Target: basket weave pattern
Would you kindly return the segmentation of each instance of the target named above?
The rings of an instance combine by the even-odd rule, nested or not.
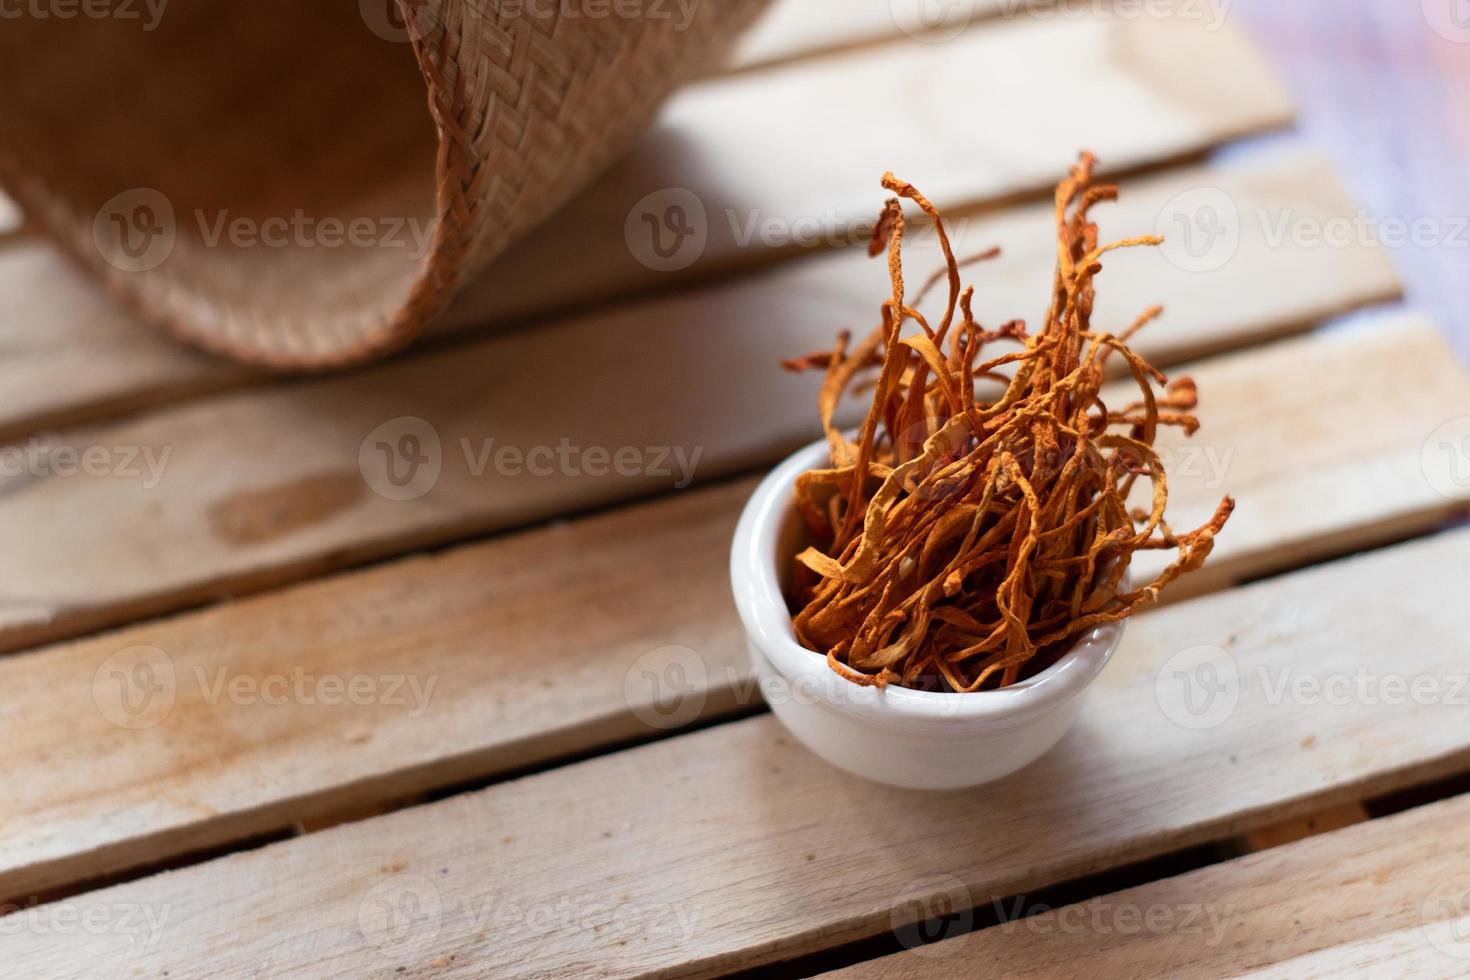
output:
[[[240,360],[281,369],[329,369],[378,357],[406,344],[472,278],[628,149],[675,87],[712,69],[769,0],[699,0],[693,5],[643,3],[659,16],[588,16],[586,2],[501,3],[496,0],[396,0],[399,20],[371,24],[366,5],[265,0],[236,4],[173,0],[153,30],[107,21],[18,20],[0,34],[0,180],[41,226],[141,312],[194,344]],[[220,233],[242,218],[249,228],[277,228],[292,214],[307,229],[362,219],[381,230],[379,240],[330,248],[306,234],[267,247]],[[162,261],[133,262],[127,235],[169,233]],[[404,228],[416,230],[423,248],[408,248]]]

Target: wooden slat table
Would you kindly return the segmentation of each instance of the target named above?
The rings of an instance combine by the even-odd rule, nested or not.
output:
[[[1306,132],[1240,142],[1290,123],[1293,108],[1246,26],[1290,36],[1337,5],[1182,7],[1170,16],[987,1],[932,22],[889,0],[784,0],[728,72],[678,96],[642,148],[475,286],[424,346],[354,375],[281,382],[179,349],[117,309],[0,205],[0,436],[7,459],[48,460],[94,448],[115,464],[104,474],[0,474],[0,676],[4,801],[0,816],[0,963],[20,977],[902,976],[1463,975],[1470,970],[1470,841],[1467,836],[1470,579],[1470,379],[1442,292],[1405,311],[1395,265],[1415,284],[1414,256],[1356,234],[1328,244],[1304,231],[1356,226],[1367,168],[1336,158],[1331,105],[1307,103]],[[1098,213],[1108,236],[1150,232],[1223,198],[1241,219],[1228,256],[1202,269],[1165,250],[1110,258],[1097,316],[1119,326],[1155,301],[1169,310],[1140,346],[1200,382],[1206,429],[1168,444],[1174,520],[1189,525],[1229,490],[1241,503],[1206,572],[1132,624],[1074,731],[1043,761],[995,785],[953,795],[895,791],[837,772],[790,740],[761,702],[730,600],[726,557],[733,523],[759,472],[814,434],[813,381],[776,371],[775,361],[871,323],[887,290],[882,270],[852,246],[881,199],[875,177],[895,168],[952,210],[961,252],[1001,243],[1005,256],[974,271],[982,319],[1034,314],[1051,281],[1050,207],[1037,196],[1085,143],[1126,176],[1123,200]],[[689,268],[654,273],[624,243],[624,219],[649,193],[687,188],[709,211],[709,244]],[[1367,25],[1464,70],[1470,45],[1434,32],[1413,5],[1372,4],[1334,22],[1344,37]],[[637,476],[566,462],[551,476],[493,463],[501,447],[633,448],[647,464]],[[374,469],[373,439],[408,427],[437,441],[433,478],[402,492]],[[1227,679],[1228,703],[1203,718],[1175,668],[1201,647]],[[938,260],[933,237],[916,234],[909,265]],[[1424,196],[1418,216],[1452,220],[1453,205]],[[672,691],[649,668],[673,662],[684,672]],[[810,241],[774,234],[818,221]]]

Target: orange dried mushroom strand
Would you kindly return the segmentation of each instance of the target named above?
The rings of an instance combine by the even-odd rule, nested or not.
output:
[[[1189,379],[1168,380],[1128,347],[1128,339],[1162,311],[1152,308],[1118,336],[1091,330],[1094,284],[1104,254],[1121,247],[1160,244],[1158,237],[1138,237],[1100,246],[1089,209],[1118,195],[1116,186],[1093,184],[1093,157],[1085,153],[1055,194],[1059,260],[1044,329],[1032,335],[1020,320],[986,331],[971,315],[973,287],[960,290],[959,267],[937,209],[912,186],[886,174],[882,184],[893,193],[874,232],[871,253],[887,252],[893,295],[882,307],[882,325],[854,348],[844,332],[833,350],[786,363],[793,370],[824,369],[818,410],[831,452],[831,467],[804,473],[796,483],[797,505],[814,544],[798,556],[792,598],[796,636],[810,649],[825,653],[832,669],[857,684],[971,692],[1010,685],[1052,660],[1087,631],[1149,607],[1169,583],[1202,565],[1235,505],[1227,496],[1205,526],[1176,535],[1164,520],[1168,493],[1163,465],[1153,446],[1161,425],[1195,431],[1196,390]],[[907,303],[901,260],[905,224],[900,197],[914,202],[932,219],[944,256],[948,298],[937,325]],[[855,442],[833,423],[841,398],[876,368],[872,403]],[[1115,354],[1124,360],[1141,393],[1136,403],[1112,412],[1100,399],[1105,364]],[[1142,588],[1120,591],[1134,552],[1145,549],[1177,549],[1177,558]],[[1125,503],[1140,477],[1152,483],[1151,507],[1133,514]],[[974,384],[980,379],[1001,382],[1005,392],[993,402],[977,401]],[[903,336],[910,320],[920,331]]]

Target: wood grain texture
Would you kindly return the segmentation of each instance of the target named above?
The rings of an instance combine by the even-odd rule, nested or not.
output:
[[[782,258],[805,242],[808,251],[848,241],[875,217],[884,195],[877,180],[886,169],[898,169],[948,208],[992,204],[1049,187],[1085,145],[1102,153],[1105,165],[1119,168],[1161,161],[1289,120],[1290,108],[1248,43],[1237,34],[1208,32],[1194,20],[1095,21],[1070,19],[999,24],[938,45],[914,41],[810,66],[802,65],[698,85],[673,101],[640,149],[470,287],[437,328],[441,335],[566,308],[643,288],[664,287],[733,263]],[[244,381],[242,371],[183,351],[96,292],[39,241],[22,250],[0,250],[0,284],[22,282],[0,312],[0,345],[27,358],[0,357],[0,438]],[[678,271],[656,272],[634,257],[654,258],[633,207],[648,194],[679,188],[697,197],[705,240],[698,263]],[[948,117],[972,119],[968,92],[986,86],[1027,91],[1026,99],[1000,101],[972,125],[950,127]],[[1085,83],[1097,104],[1086,111],[1042,115],[1028,107],[1069,105],[1068,88]],[[689,202],[665,194],[645,201],[655,224],[666,216],[661,206]],[[1161,89],[1156,82],[1188,63],[1193,83]],[[126,356],[86,360],[83,352],[100,347]],[[1019,128],[1030,134],[1024,144],[995,136]],[[874,140],[874,120],[882,118],[889,138]],[[921,91],[926,110],[916,115],[909,106]],[[1128,52],[1146,49],[1171,54],[1132,58]],[[1060,58],[1064,71],[1044,67],[1050,57]]]
[[[1276,846],[1319,814],[1353,817],[1358,797],[1463,770],[1470,761],[1460,704],[1295,704],[1271,693],[1286,675],[1330,680],[1369,672],[1450,684],[1462,682],[1467,533],[1460,532],[1152,613],[1138,620],[1080,727],[1055,755],[997,788],[946,799],[868,787],[810,759],[767,718],[739,723],[57,904],[60,915],[99,912],[107,930],[0,929],[0,952],[20,975],[396,976],[715,974],[881,932],[958,887],[975,904],[1207,838],[1244,832]],[[706,670],[705,715],[750,702],[734,620],[724,601],[723,540],[748,484],[736,483],[597,518],[404,562],[0,663],[0,683],[23,709],[0,716],[0,735],[25,750],[0,765],[6,786],[38,787],[0,819],[0,893],[44,888],[330,812],[607,743],[640,731],[650,705],[628,693],[641,654],[665,642],[690,647]],[[1454,801],[1100,900],[1102,907],[1225,908],[1224,944],[1195,933],[1076,935],[995,930],[961,941],[953,958],[881,960],[861,975],[1239,975],[1463,975],[1467,904],[1465,804]],[[1434,438],[1409,424],[1427,407],[1463,418],[1470,405],[1443,349],[1415,338],[1406,352],[1383,347],[1305,363],[1280,386],[1222,367],[1228,392],[1252,391],[1271,453],[1227,439],[1229,405],[1209,378],[1199,448],[1247,453],[1181,484],[1176,500],[1192,508],[1228,489],[1250,499],[1204,588],[1425,528],[1463,505],[1466,495],[1421,496]],[[1350,90],[1330,124],[1339,156],[1378,212],[1442,219],[1470,212],[1442,133],[1465,135],[1453,108],[1469,48],[1412,33],[1418,5],[1301,3],[1288,10],[1242,1],[1269,44],[1305,55],[1291,71],[1310,108]],[[193,420],[245,452],[220,452],[187,471],[218,498],[235,482],[286,473],[288,481],[229,498],[212,529],[252,554],[353,514],[398,548],[433,539],[359,512],[349,450],[317,454],[341,401],[386,399],[395,373],[325,400],[280,403],[281,447],[267,445],[251,411]],[[1340,265],[1322,249],[1261,252],[1247,247],[1221,271],[1192,279],[1154,353],[1173,361],[1284,331],[1393,290],[1375,252]],[[118,337],[110,373],[77,346],[95,341],[77,312],[78,335],[11,380],[0,357],[0,435],[197,394],[213,382],[185,362],[153,388],[152,333]],[[299,669],[318,677],[436,680],[425,714],[413,718],[415,700],[349,705],[207,702],[207,683],[289,677]],[[103,558],[83,553],[86,533],[142,524],[105,560],[150,575],[179,561],[154,535],[173,526],[158,495],[94,518],[97,495],[67,496],[51,522],[82,521],[59,558],[84,571]],[[1196,732],[1167,723],[1171,655],[1199,643],[1220,647],[1240,673],[1240,705],[1219,727]],[[126,644],[160,644],[184,684],[160,725],[133,731],[106,721],[107,683],[138,660],[105,661]],[[131,594],[116,606],[119,617],[292,577],[361,558],[359,527],[304,562],[217,567],[168,596]],[[1418,300],[1440,311],[1464,352],[1463,250],[1399,250]],[[503,379],[483,359],[438,375],[471,397],[410,393],[486,435],[515,409],[480,393]],[[67,590],[19,603],[58,635],[112,619],[79,615]],[[816,334],[850,308],[857,327],[875,304],[843,287],[834,265],[822,271],[832,295]],[[1292,321],[1261,286],[1268,265],[1307,283]],[[456,533],[489,526],[464,496],[432,517]],[[32,491],[25,479],[0,483],[0,518],[8,529],[38,519],[3,498]],[[687,556],[668,579],[635,578],[653,554]],[[790,323],[790,311],[770,300],[738,306],[756,321]],[[1231,281],[1226,309],[1201,319],[1210,280]],[[1328,174],[1323,213],[1340,215],[1342,196]],[[624,342],[594,347],[604,362],[638,347]],[[850,262],[852,282],[872,283],[875,269]],[[757,282],[800,284],[796,266]],[[85,572],[105,607],[113,583]],[[715,322],[750,330],[732,305]],[[1018,268],[1036,269],[1033,252],[1012,248]],[[1301,182],[1264,185],[1270,203]],[[700,315],[679,296],[661,312]],[[195,543],[218,546],[186,515]],[[93,793],[56,774],[86,773]],[[74,294],[65,309],[103,304]],[[585,502],[623,496],[600,486]],[[770,452],[748,446],[743,467]],[[545,371],[541,389],[568,390]]]
[[[829,767],[788,740],[772,716],[737,722],[67,900],[74,913],[139,906],[168,916],[158,942],[145,946],[115,932],[91,932],[62,943],[27,930],[0,936],[0,955],[25,975],[183,971],[205,961],[215,977],[365,975],[434,970],[435,976],[705,975],[791,956],[902,926],[942,893],[964,908],[1458,770],[1470,762],[1470,733],[1451,685],[1465,677],[1460,644],[1470,611],[1459,599],[1470,564],[1470,532],[1459,531],[1157,611],[1135,620],[1072,733],[1039,763],[999,783],[954,795],[907,792],[872,784]],[[1297,678],[1315,679],[1324,692],[1363,672],[1436,686],[1443,699],[1426,705],[1376,687],[1377,696],[1295,696]],[[1205,646],[1220,672],[1207,677],[1180,654]],[[1201,702],[1198,684],[1214,681],[1221,700]],[[1413,580],[1415,589],[1386,589],[1383,583]]]
[[[946,211],[1048,192],[1083,148],[1091,149],[1113,171],[1168,161],[1292,121],[1292,108],[1254,45],[1228,21],[1218,25],[1188,12],[1173,16],[997,20],[939,45],[911,41],[696,85],[673,98],[644,142],[628,159],[555,215],[466,290],[441,327],[450,330],[606,298],[792,254],[865,239],[881,203],[880,176],[890,170],[919,186]],[[681,206],[684,249],[666,264],[655,258],[651,225],[667,229]],[[1015,97],[974,101],[974,92],[1013,92]],[[675,236],[661,231],[660,242],[672,248]]]
[[[1171,315],[1141,343],[1152,358],[1169,363],[1298,328],[1347,310],[1399,296],[1398,282],[1378,249],[1359,245],[1343,248],[1303,247],[1272,235],[1277,216],[1290,212],[1323,221],[1348,219],[1355,207],[1321,159],[1286,151],[1237,166],[1191,168],[1127,182],[1121,203],[1098,211],[1105,233],[1122,236],[1156,228],[1200,193],[1224,192],[1243,217],[1238,248],[1219,267],[1203,273],[1171,260],[1172,252],[1138,251],[1117,256],[1100,299],[1099,322],[1125,322],[1147,305],[1163,301]],[[22,440],[31,432],[115,414],[137,407],[190,399],[261,380],[246,370],[183,348],[139,323],[72,269],[42,240],[0,245],[0,319],[7,345],[0,361],[0,439]],[[789,325],[792,345],[821,344],[837,324],[861,325],[875,319],[885,274],[859,251],[845,250],[764,275],[741,279],[728,290],[703,290],[670,302],[636,308],[644,318],[736,319],[751,305]],[[1029,311],[1049,286],[1052,247],[1049,208],[1032,206],[952,223],[956,247],[974,252],[997,243],[1006,249],[1002,259],[976,270],[978,315],[992,323]],[[910,240],[910,268],[927,269],[941,261],[933,234],[915,233]]]
[[[321,821],[361,807],[603,746],[760,704],[746,667],[741,629],[728,598],[727,550],[730,533],[751,484],[740,481],[597,517],[410,560],[0,662],[0,686],[32,710],[0,722],[0,739],[16,747],[2,768],[14,805],[0,825],[0,893],[38,891],[304,821]],[[1432,523],[1442,505],[1420,498],[1401,461],[1416,458],[1423,440],[1408,423],[1358,446],[1367,423],[1336,408],[1343,392],[1364,391],[1367,364],[1383,364],[1394,339],[1406,343],[1405,357],[1449,365],[1432,333],[1386,329],[1345,342],[1324,338],[1246,355],[1250,378],[1275,376],[1266,366],[1288,356],[1310,377],[1337,379],[1294,394],[1302,403],[1264,402],[1245,381],[1224,385],[1209,362],[1196,373],[1210,396],[1230,405],[1250,399],[1282,412],[1296,438],[1276,442],[1248,427],[1236,432],[1242,458],[1229,473],[1255,474],[1237,487],[1255,520],[1222,536],[1211,581],[1222,584],[1275,561],[1277,549],[1305,557],[1363,539],[1366,529],[1403,531],[1401,502],[1419,498],[1419,527]],[[1380,473],[1404,486],[1369,498],[1323,501],[1318,522],[1304,533],[1288,501],[1328,458],[1352,455],[1346,483],[1369,482],[1357,473]],[[314,692],[329,684],[362,684],[392,701],[324,705]],[[1203,508],[1221,491],[1180,479],[1175,502]],[[146,686],[160,690],[160,706],[131,725],[122,698],[142,703]],[[1433,428],[1423,402],[1398,409]],[[258,693],[273,685],[288,695],[266,705]],[[1421,376],[1416,383],[1435,398],[1447,392]],[[244,702],[231,698],[226,684],[244,685]]]
[[[0,765],[9,794],[0,810],[0,897],[29,894],[288,826],[351,814],[354,809],[653,733],[649,725],[677,724],[760,704],[749,684],[743,633],[730,601],[726,565],[734,522],[754,482],[739,481],[608,514],[373,569],[26,656],[0,660],[0,690],[27,710],[0,715],[0,738],[10,746]],[[699,651],[687,707],[666,723],[655,709],[668,692],[654,687],[638,668],[662,666],[647,656],[670,646]],[[321,703],[322,679],[373,686],[369,699]],[[156,664],[157,704],[134,679],[134,665],[146,661]],[[250,684],[243,697],[231,697],[230,684]]]
[[[17,477],[0,493],[0,521],[8,524],[11,561],[0,572],[0,647],[14,647],[346,565],[353,561],[631,497],[767,462],[812,437],[816,380],[778,371],[779,358],[829,345],[837,328],[869,323],[888,291],[882,266],[852,252],[712,289],[686,292],[377,368],[354,376],[237,394],[154,412],[135,421],[65,433],[50,440],[83,451],[96,446],[118,465],[131,460],[135,476]],[[1295,329],[1340,310],[1395,294],[1393,277],[1371,250],[1276,247],[1258,229],[1242,235],[1234,258],[1210,275],[1188,272],[1156,252],[1117,256],[1100,291],[1099,314],[1117,329],[1159,299],[1171,309],[1142,347],[1166,361]],[[1194,171],[1145,183],[1102,219],[1119,237],[1152,227],[1167,202],[1202,185],[1226,189],[1248,209],[1306,206],[1329,213],[1348,206],[1319,167],[1298,161],[1232,171]],[[955,227],[962,244],[977,250],[999,242],[1013,253],[997,266],[974,270],[983,292],[976,311],[992,322],[1031,312],[1048,291],[1053,249],[1047,212],[1032,210]],[[386,492],[383,447],[393,454],[406,433],[401,418],[425,419],[440,443],[438,482],[417,500],[388,499],[371,489],[366,473]],[[626,476],[558,458],[550,476],[495,464],[494,452],[557,449],[563,445],[609,453],[630,445],[653,472]],[[932,241],[916,249],[920,269],[936,254]]]
[[[0,242],[0,442],[23,440],[30,433],[150,405],[204,395],[249,380],[251,372],[184,347],[160,331],[147,326],[65,260],[51,243],[36,236],[17,236]]]
[[[1242,859],[1069,906],[824,975],[832,980],[1010,977],[1162,976],[1204,978],[1281,976],[1293,978],[1355,976],[1464,977],[1470,953],[1470,797],[1459,797]]]
[[[1182,528],[1203,524],[1225,493],[1236,496],[1238,505],[1213,561],[1181,584],[1175,596],[1195,593],[1427,530],[1465,513],[1470,504],[1470,458],[1460,441],[1470,403],[1470,379],[1433,325],[1419,317],[1402,315],[1368,319],[1352,327],[1214,359],[1197,369],[1185,368],[1200,384],[1202,429],[1191,439],[1175,429],[1161,434],[1156,446],[1168,469],[1171,527]],[[1135,557],[1135,576],[1154,574],[1168,562],[1167,554],[1153,551]]]

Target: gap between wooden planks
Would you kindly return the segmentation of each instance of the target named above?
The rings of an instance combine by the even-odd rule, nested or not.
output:
[[[1249,43],[1232,29],[1212,33],[1203,22],[1148,19],[1119,21],[1057,20],[989,26],[945,44],[902,43],[874,51],[699,85],[678,96],[636,152],[477,282],[437,329],[444,335],[646,287],[663,287],[718,267],[784,258],[783,228],[816,236],[815,247],[840,244],[876,215],[884,195],[877,182],[885,169],[896,169],[948,208],[993,204],[1052,185],[1084,146],[1099,151],[1110,168],[1157,163],[1290,121],[1290,107]],[[75,274],[46,242],[30,241],[0,252],[0,341],[0,438],[86,416],[95,417],[258,377],[186,350],[117,307]],[[624,230],[643,228],[630,209],[649,194],[674,187],[697,194],[708,230],[700,263],[680,271],[655,272],[635,260]],[[646,203],[655,225],[665,215],[656,196]],[[976,117],[975,91],[996,92]],[[751,221],[758,232],[742,245]]]
[[[516,975],[703,976],[787,958],[885,932],[959,888],[979,905],[1353,799],[1445,776],[1470,765],[1470,731],[1449,695],[1430,705],[1386,697],[1306,699],[1289,695],[1298,677],[1354,677],[1360,670],[1447,685],[1465,671],[1461,651],[1470,611],[1459,598],[1470,567],[1470,532],[1460,530],[1156,611],[1132,621],[1117,658],[1101,676],[1076,728],[1047,758],[1003,782],[960,794],[926,794],[878,786],[831,768],[790,741],[769,715],[737,722],[67,900],[70,913],[139,906],[168,916],[160,942],[145,947],[116,932],[79,935],[60,945],[49,936],[20,932],[0,939],[0,953],[27,976],[86,971],[180,971],[207,959],[215,977],[357,975],[434,967],[440,976]],[[1219,694],[1211,705],[1175,675],[1209,647]],[[420,910],[416,916],[386,919],[393,908]]]
[[[838,327],[868,328],[889,290],[883,264],[850,252],[713,289],[683,293],[382,367],[353,376],[228,395],[105,426],[51,436],[48,443],[104,451],[120,465],[131,460],[133,475],[12,480],[0,488],[0,524],[7,526],[7,561],[0,569],[0,649],[11,649],[329,570],[357,561],[666,489],[692,473],[702,480],[758,465],[817,435],[814,408],[818,378],[791,376],[777,368],[779,358],[830,346]],[[1099,291],[1098,322],[1120,329],[1145,307],[1162,300],[1169,314],[1141,337],[1140,348],[1164,363],[1302,327],[1337,312],[1397,294],[1397,284],[1381,253],[1371,248],[1313,248],[1271,240],[1268,218],[1287,212],[1328,220],[1353,210],[1323,164],[1291,156],[1259,167],[1193,170],[1139,183],[1099,214],[1105,234],[1121,237],[1151,229],[1173,202],[1208,189],[1238,203],[1242,232],[1234,257],[1208,275],[1179,268],[1163,250],[1139,250],[1110,257]],[[1054,251],[1050,210],[1042,207],[954,226],[960,245],[974,252],[998,242],[1011,250],[1002,260],[974,268],[978,312],[989,324],[1034,312],[1049,293]],[[651,472],[634,478],[571,464],[550,478],[492,467],[483,452],[558,447],[635,450]],[[438,482],[418,500],[389,499],[387,461],[403,476],[410,457],[395,455],[409,436],[438,447]],[[938,261],[934,242],[918,234],[909,268],[926,272]]]
[[[533,764],[760,704],[747,672],[742,634],[729,600],[726,566],[730,532],[752,483],[741,481],[610,514],[407,561],[0,662],[0,689],[29,710],[0,722],[6,784],[16,788],[0,830],[0,896],[43,891],[237,839]],[[1235,449],[1225,469],[1174,474],[1172,500],[1183,510],[1208,509],[1226,489],[1240,497],[1240,521],[1220,539],[1209,580],[1216,588],[1270,568],[1341,553],[1368,542],[1432,528],[1459,505],[1435,492],[1421,467],[1432,433],[1470,401],[1470,383],[1433,331],[1421,324],[1380,322],[1371,329],[1313,337],[1201,364],[1193,372],[1207,401],[1205,440]],[[290,696],[297,675],[373,685],[378,701],[328,706]],[[670,691],[649,684],[675,663],[690,687],[667,719],[655,707]],[[143,671],[166,694],[131,717],[122,700],[142,697],[129,683]],[[1318,497],[1323,473],[1357,492]]]
[[[1470,966],[1470,797],[1463,796],[1295,843],[1262,855],[1247,857],[1069,906],[827,974],[833,980],[933,978],[1138,976],[1265,977],[1403,976],[1461,978]]]
[[[1173,16],[1099,16],[994,21],[940,45],[911,41],[695,86],[673,98],[634,155],[555,215],[468,288],[443,325],[478,324],[652,288],[801,250],[866,240],[882,196],[878,178],[888,170],[915,184],[944,211],[1048,192],[1083,148],[1093,150],[1108,169],[1123,170],[1178,159],[1244,135],[1284,126],[1292,120],[1292,106],[1255,46],[1233,23],[1211,24],[1186,6]],[[653,248],[655,228],[663,246],[679,245],[666,262]]]
[[[1470,509],[1470,485],[1460,473],[1463,452],[1449,443],[1465,424],[1470,400],[1470,377],[1435,328],[1421,317],[1368,318],[1349,328],[1260,349],[1229,354],[1178,372],[1194,375],[1200,384],[1202,429],[1192,439],[1175,430],[1161,436],[1156,444],[1169,472],[1171,526],[1179,530],[1203,524],[1226,492],[1238,496],[1237,507],[1218,547],[1228,559],[1212,562],[1180,584],[1175,599],[1333,555],[1341,555],[1433,527]],[[1135,556],[1134,576],[1156,575],[1169,561],[1163,552],[1148,552]]]

